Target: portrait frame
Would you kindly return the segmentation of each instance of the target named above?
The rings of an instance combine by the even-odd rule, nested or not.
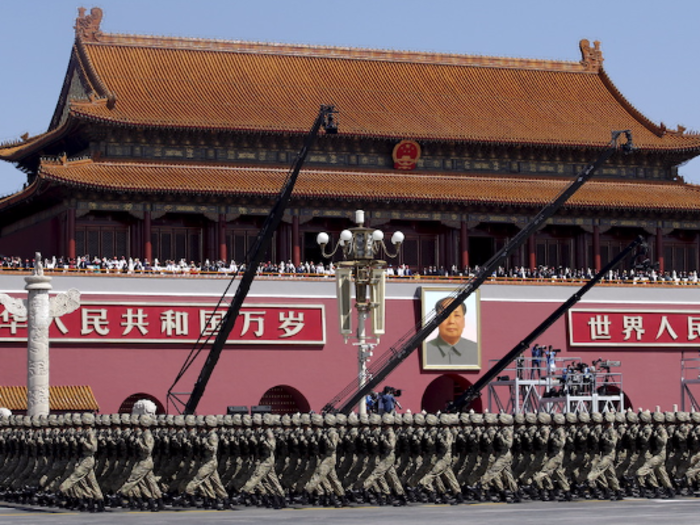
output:
[[[476,359],[467,356],[466,363],[444,362],[442,354],[435,351],[435,347],[430,343],[438,337],[438,329],[436,329],[427,337],[422,346],[422,357],[421,362],[422,370],[437,370],[454,371],[481,370],[481,356],[480,291],[476,290],[464,302],[466,307],[465,324],[461,337],[466,340],[465,344],[476,349]],[[441,287],[421,287],[421,296],[422,318],[425,324],[426,319],[435,309],[437,302],[452,295],[459,287],[439,286]]]

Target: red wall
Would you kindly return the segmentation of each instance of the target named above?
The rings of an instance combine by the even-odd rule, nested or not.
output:
[[[287,385],[299,391],[309,402],[312,410],[318,411],[335,395],[357,378],[356,346],[345,344],[338,333],[335,300],[330,298],[273,298],[276,304],[323,303],[326,309],[327,343],[321,346],[260,346],[244,348],[233,347],[224,351],[198,409],[198,413],[223,413],[229,405],[257,405],[266,390],[278,385]],[[53,342],[51,349],[51,383],[57,385],[91,385],[103,413],[115,412],[126,398],[135,393],[148,393],[166,405],[166,393],[191,350],[191,345],[169,346],[165,344],[136,345],[132,344],[95,345],[61,344]],[[562,318],[536,342],[562,349],[561,357],[576,356],[589,363],[598,358],[622,361],[625,392],[635,407],[671,409],[673,404],[680,404],[680,361],[683,349],[665,349],[567,348],[566,319]],[[483,370],[511,349],[559,305],[555,302],[481,300]],[[444,375],[441,371],[421,371],[420,352],[414,352],[385,382],[404,391],[400,400],[404,408],[419,412],[424,393],[432,381]],[[387,306],[387,331],[375,353],[375,357],[384,352],[420,320],[420,299],[389,299]],[[0,343],[0,385],[26,385],[26,347],[21,343]],[[204,353],[173,391],[190,392],[204,360]],[[479,371],[458,374],[472,383],[479,377]],[[247,299],[246,304],[271,302],[270,296]],[[138,300],[157,302],[174,299],[154,295]],[[109,295],[102,299],[132,301],[134,297]],[[100,301],[101,295],[84,295],[83,300]],[[695,349],[687,348],[688,357],[695,357]],[[607,306],[586,302],[586,308]],[[691,309],[692,305],[673,307]],[[211,297],[200,299],[210,303]]]

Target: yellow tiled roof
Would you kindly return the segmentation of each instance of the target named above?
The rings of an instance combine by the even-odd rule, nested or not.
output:
[[[49,409],[52,411],[99,411],[99,406],[94,396],[90,386],[49,386]],[[13,411],[22,411],[27,410],[27,390],[26,386],[0,386],[0,406],[5,407]]]
[[[541,206],[551,201],[571,180],[558,178],[488,175],[465,175],[412,172],[356,170],[304,169],[299,176],[293,196],[297,198],[311,198],[395,202],[455,203],[465,205],[479,204]],[[248,196],[273,196],[278,193],[288,173],[287,167],[233,167],[222,165],[165,164],[132,162],[98,162],[85,159],[73,162],[43,162],[39,174],[39,179],[84,188],[166,194],[206,194]],[[671,210],[700,211],[700,186],[675,182],[625,181],[593,178],[568,201],[568,207],[603,209]]]
[[[611,130],[632,129],[638,147],[653,149],[699,148],[700,136],[670,133],[647,119],[625,100],[602,70],[579,63],[324,47],[113,35],[102,35],[98,42],[77,42],[76,51],[97,98],[72,104],[73,115],[109,122],[145,126],[299,133],[307,131],[320,104],[334,104],[341,112],[340,134],[450,141],[469,141],[516,144],[556,144],[576,146],[601,146],[609,143]]]
[[[624,98],[601,67],[602,56],[593,65],[586,57],[587,41],[581,41],[581,62],[505,58],[348,48],[105,34],[93,41],[77,38],[72,60],[87,95],[80,99],[68,99],[69,122],[85,119],[130,126],[277,133],[306,133],[322,104],[334,104],[340,112],[340,135],[431,141],[600,147],[609,143],[611,130],[631,129],[636,146],[648,150],[681,152],[690,159],[700,148],[700,136],[654,124]],[[30,149],[36,149],[36,137],[0,148],[1,159],[14,160]]]

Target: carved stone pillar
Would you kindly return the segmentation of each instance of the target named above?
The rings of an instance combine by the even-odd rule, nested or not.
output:
[[[27,414],[31,416],[48,415],[49,411],[49,326],[51,321],[49,313],[49,292],[52,288],[50,283],[51,277],[36,273],[24,278],[27,284],[25,288],[28,292],[27,307],[29,320],[27,350],[28,361],[27,368]]]
[[[52,319],[72,312],[80,306],[80,294],[75,288],[50,299],[49,292],[52,288],[50,283],[51,277],[44,275],[41,254],[37,252],[35,256],[34,271],[32,275],[25,278],[28,295],[26,300],[16,299],[5,294],[0,294],[0,301],[11,314],[27,318],[28,337],[27,346],[27,415],[32,416],[49,415],[49,328]]]

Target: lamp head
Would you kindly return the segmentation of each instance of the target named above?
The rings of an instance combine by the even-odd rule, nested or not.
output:
[[[405,237],[403,233],[399,231],[395,231],[391,238],[391,240],[392,244],[397,245],[399,245],[404,241]]]
[[[352,236],[353,236],[351,231],[346,229],[347,230],[343,230],[340,234],[340,245],[343,246],[352,240]]]
[[[324,232],[320,232],[317,236],[316,241],[318,245],[323,246],[327,245],[330,239],[328,234]]]

